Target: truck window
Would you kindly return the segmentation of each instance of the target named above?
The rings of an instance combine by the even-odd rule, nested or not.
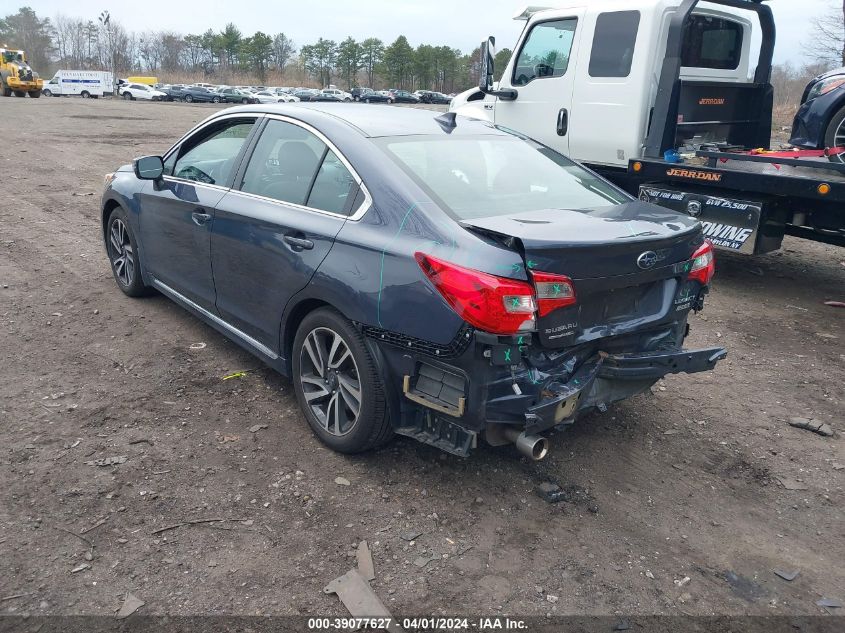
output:
[[[531,30],[520,52],[513,70],[512,84],[516,86],[526,85],[534,79],[560,77],[566,73],[578,19],[573,18],[537,23]]]
[[[683,37],[682,66],[687,67],[727,70],[737,70],[741,59],[743,38],[743,26],[738,22],[710,16],[693,14],[685,27]]]
[[[630,74],[640,18],[640,11],[619,11],[617,12],[606,12],[599,15],[597,19],[589,66],[589,76],[594,77],[626,77]]]

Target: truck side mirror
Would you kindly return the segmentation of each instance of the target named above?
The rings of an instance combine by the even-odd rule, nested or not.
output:
[[[494,90],[494,82],[493,80],[495,72],[494,66],[495,52],[495,38],[491,36],[485,41],[481,43],[481,64],[479,86],[480,91],[485,94],[498,97],[504,100],[511,101],[516,99],[518,95],[518,91],[514,89]]]
[[[494,68],[495,46],[495,38],[491,36],[481,44],[481,67],[480,74],[479,89],[486,94],[492,93],[493,89]]]

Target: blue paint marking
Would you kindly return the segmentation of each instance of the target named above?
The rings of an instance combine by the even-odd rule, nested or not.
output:
[[[383,327],[383,326],[380,316],[380,309],[383,286],[384,261],[387,248],[392,242],[397,239],[403,229],[405,224],[411,213],[418,204],[413,202],[405,214],[396,233],[391,240],[383,249],[381,253],[380,273],[379,290],[377,304],[377,320],[379,327]]]

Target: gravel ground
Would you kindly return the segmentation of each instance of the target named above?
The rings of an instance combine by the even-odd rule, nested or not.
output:
[[[845,599],[845,522],[843,518],[845,311],[823,305],[823,300],[845,300],[845,250],[787,239],[781,252],[754,259],[720,256],[715,287],[704,313],[692,318],[689,346],[726,345],[730,355],[713,373],[669,377],[651,392],[582,421],[553,439],[551,455],[540,464],[523,460],[510,448],[482,448],[464,461],[402,438],[371,454],[347,458],[325,449],[306,428],[289,383],[162,296],[132,301],[116,289],[102,247],[97,209],[103,174],[141,154],[161,153],[191,125],[216,110],[213,106],[47,98],[0,100],[5,125],[0,163],[0,485],[0,614],[114,614],[129,591],[146,602],[139,614],[347,614],[335,596],[323,594],[324,585],[354,565],[354,546],[366,539],[376,559],[374,589],[394,614],[789,614],[827,614],[814,603],[822,597]],[[828,438],[786,424],[793,415],[829,423],[836,433]],[[549,505],[534,493],[539,483],[554,481],[568,492],[565,501]],[[88,461],[125,455],[124,463],[98,467]],[[179,522],[215,518],[228,521],[193,524],[155,533]],[[801,571],[791,583],[774,575],[773,569]],[[244,369],[245,377],[222,381],[222,377]]]

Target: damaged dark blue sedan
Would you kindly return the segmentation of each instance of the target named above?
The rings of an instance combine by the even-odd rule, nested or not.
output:
[[[303,415],[316,435],[332,449],[349,453],[372,449],[399,433],[465,457],[482,439],[494,445],[513,443],[527,456],[539,460],[549,449],[544,433],[572,423],[580,415],[644,391],[668,373],[709,371],[726,354],[722,348],[683,351],[689,312],[701,309],[714,272],[713,252],[697,221],[640,201],[541,144],[481,121],[417,110],[317,104],[248,106],[227,109],[198,125],[161,157],[143,157],[109,175],[102,203],[103,237],[118,288],[131,297],[161,292],[292,380]]]

